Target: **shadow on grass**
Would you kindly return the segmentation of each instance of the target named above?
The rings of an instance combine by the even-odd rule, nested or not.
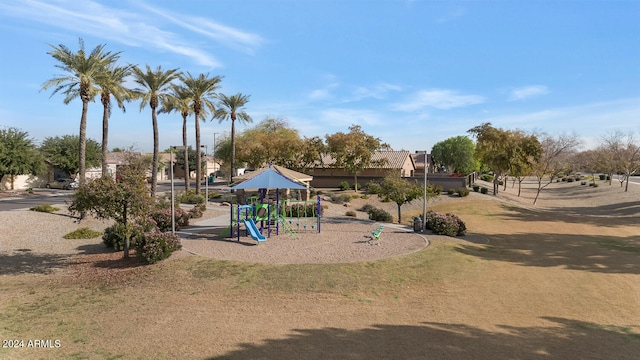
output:
[[[130,250],[129,258],[124,258],[124,251],[116,251],[112,248],[108,248],[103,244],[86,244],[78,247],[78,255],[72,257],[70,262],[76,265],[89,264],[91,267],[105,269],[121,269],[134,268],[147,265],[141,258],[137,256],[133,246]]]
[[[0,275],[36,274],[49,274],[58,269],[64,268],[69,255],[31,253],[31,249],[19,249],[17,253],[11,255],[0,253]]]
[[[491,235],[491,244],[482,246],[477,246],[462,244],[456,250],[467,255],[478,257],[487,260],[510,262],[525,266],[548,267],[563,267],[567,269],[607,273],[617,273],[640,274],[640,236],[630,237],[598,236],[575,235],[544,233],[534,234],[505,234]]]
[[[208,358],[212,360],[233,359],[422,359],[530,359],[534,360],[563,359],[636,359],[640,348],[640,335],[637,328],[612,326],[560,318],[544,317],[550,324],[546,326],[529,327],[501,326],[499,330],[494,332],[462,324],[424,323],[420,326],[394,325],[375,325],[369,328],[354,330],[334,328],[312,329],[298,329],[284,339],[269,339],[259,344],[239,344],[240,349],[224,355]]]

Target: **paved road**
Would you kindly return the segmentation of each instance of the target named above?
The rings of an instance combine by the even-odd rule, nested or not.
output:
[[[629,183],[632,184],[639,184],[640,186],[640,176],[631,176],[629,179]],[[614,180],[618,181],[619,176],[617,175],[615,175],[613,176]]]
[[[38,194],[16,197],[0,198],[0,211],[4,211],[26,209],[30,208],[34,206],[46,203],[51,204],[64,204],[70,200],[70,196],[73,192],[73,190],[57,190],[53,191],[48,191],[44,194]]]

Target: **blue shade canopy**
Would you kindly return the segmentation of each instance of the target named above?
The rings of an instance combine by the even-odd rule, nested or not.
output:
[[[272,168],[268,168],[256,176],[229,188],[230,190],[247,189],[307,189],[306,186],[280,174]]]

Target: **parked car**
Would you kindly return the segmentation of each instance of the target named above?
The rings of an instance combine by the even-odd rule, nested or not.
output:
[[[46,188],[58,189],[62,189],[67,190],[75,189],[78,187],[78,183],[75,180],[66,178],[60,178],[62,179],[57,179],[50,183],[46,184]]]

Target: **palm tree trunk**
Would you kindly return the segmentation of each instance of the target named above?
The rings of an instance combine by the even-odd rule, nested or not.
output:
[[[108,104],[103,103],[103,112],[102,135],[102,159],[101,166],[102,164],[101,177],[108,175],[107,154],[108,156],[108,125],[109,111]]]
[[[189,172],[188,149],[187,144],[187,115],[183,115],[183,139],[184,171],[184,180],[185,192],[189,192],[189,179],[190,181]]]
[[[232,126],[231,129],[231,152],[230,173],[230,179],[229,184],[231,185],[233,181],[233,177],[235,168],[235,118],[231,117]]]
[[[201,193],[201,186],[200,182],[201,178],[201,163],[200,140],[200,132],[199,117],[199,113],[195,113],[195,117],[196,147],[196,193],[199,194]]]
[[[83,99],[83,105],[79,133],[78,164],[79,182],[80,187],[85,184],[86,160],[85,156],[86,154],[86,125],[89,99]]]
[[[152,106],[152,114],[153,136],[154,145],[153,152],[153,156],[151,173],[151,194],[154,198],[156,193],[157,179],[158,164],[159,150],[159,139],[157,119],[156,112],[156,108]]]

